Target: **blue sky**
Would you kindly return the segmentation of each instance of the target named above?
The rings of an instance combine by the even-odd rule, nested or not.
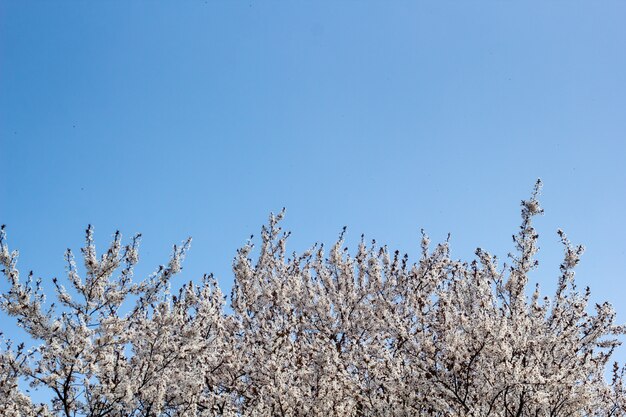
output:
[[[91,222],[101,248],[117,228],[126,236],[143,232],[141,276],[165,262],[173,244],[193,235],[194,240],[181,281],[199,278],[203,272],[214,272],[227,292],[232,284],[231,261],[237,248],[266,221],[268,213],[287,207],[286,228],[292,230],[291,249],[303,250],[316,241],[331,243],[346,224],[350,243],[362,234],[417,257],[421,227],[439,242],[450,232],[454,256],[469,259],[478,245],[504,257],[513,247],[510,236],[518,230],[520,200],[528,196],[536,177],[545,181],[542,202],[547,213],[536,221],[541,238],[540,268],[533,276],[549,294],[554,288],[562,249],[555,230],[562,226],[573,242],[588,246],[577,276],[581,286],[591,285],[593,301],[611,300],[626,323],[626,136],[626,3],[619,1],[495,2],[312,2],[125,2],[31,2],[0,1],[0,223],[7,223],[10,245],[21,250],[20,265],[46,280],[64,274],[63,251],[81,247],[84,228]]]

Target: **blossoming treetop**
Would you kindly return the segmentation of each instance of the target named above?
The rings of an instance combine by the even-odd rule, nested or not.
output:
[[[353,255],[343,248],[343,236],[327,251],[320,244],[301,254],[286,254],[287,235],[279,226],[283,213],[273,216],[262,230],[259,252],[253,261],[251,242],[238,251],[233,264],[235,282],[231,298],[232,313],[224,313],[224,298],[212,275],[184,285],[176,295],[170,293],[170,279],[180,271],[190,240],[174,248],[170,261],[146,279],[134,282],[132,269],[138,261],[139,235],[123,246],[119,232],[103,255],[97,255],[91,226],[87,229],[82,268],[78,268],[71,251],[66,252],[67,278],[62,282],[55,279],[55,303],[47,305],[40,280],[34,281],[32,273],[23,281],[17,268],[17,252],[8,250],[4,228],[0,235],[0,260],[8,284],[0,294],[0,309],[16,320],[33,341],[6,340],[0,352],[0,416],[147,416],[525,416],[618,416],[626,413],[626,392],[623,381],[624,370],[615,364],[611,381],[605,381],[605,371],[625,329],[615,324],[615,313],[608,303],[596,304],[593,314],[588,309],[590,291],[576,289],[573,272],[584,249],[571,245],[564,233],[559,231],[565,253],[554,297],[541,297],[538,287],[529,295],[527,274],[536,267],[537,235],[531,219],[542,212],[538,201],[539,181],[530,199],[522,202],[522,225],[514,240],[516,248],[511,265],[501,265],[494,255],[478,248],[475,261],[463,262],[451,258],[447,242],[432,247],[424,234],[419,259],[412,264],[408,257],[362,240]],[[49,393],[50,402],[38,405],[19,385],[20,380]]]

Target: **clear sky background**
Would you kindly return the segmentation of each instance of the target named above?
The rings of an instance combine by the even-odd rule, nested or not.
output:
[[[626,320],[626,1],[366,2],[237,2],[17,1],[0,0],[0,222],[7,224],[11,247],[19,249],[22,272],[32,269],[47,282],[64,272],[63,252],[68,246],[79,252],[86,224],[94,224],[98,246],[103,249],[117,228],[127,237],[143,232],[140,273],[143,277],[167,259],[172,245],[191,235],[195,239],[179,281],[198,279],[203,272],[214,272],[226,293],[232,285],[231,262],[237,248],[266,221],[269,212],[287,208],[285,227],[293,232],[290,249],[303,250],[316,241],[332,244],[345,224],[352,244],[362,234],[417,257],[421,227],[437,242],[450,233],[453,256],[470,260],[477,245],[505,257],[513,247],[511,235],[517,231],[520,199],[528,197],[536,177],[544,181],[542,200],[546,213],[535,222],[541,236],[540,269],[532,275],[549,294],[554,290],[562,248],[555,231],[562,226],[573,242],[588,246],[577,276],[580,286],[591,285],[593,302],[612,301],[622,322]]]

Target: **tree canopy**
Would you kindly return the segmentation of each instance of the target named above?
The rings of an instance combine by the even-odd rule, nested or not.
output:
[[[191,240],[174,247],[170,261],[144,280],[133,281],[133,269],[138,261],[139,234],[124,245],[118,232],[105,253],[97,254],[91,225],[87,230],[80,268],[70,250],[66,252],[67,278],[54,281],[55,301],[47,304],[41,282],[29,274],[25,280],[19,276],[16,251],[10,251],[3,226],[0,238],[0,260],[7,283],[0,295],[0,308],[28,333],[30,340],[6,338],[0,351],[0,416],[126,417],[131,416],[489,416],[507,417],[556,416],[620,416],[626,414],[626,389],[623,381],[624,369],[611,362],[612,355],[626,329],[616,324],[614,311],[608,303],[590,305],[590,289],[579,290],[574,283],[574,270],[584,249],[574,245],[559,231],[564,250],[556,292],[551,298],[529,287],[529,272],[535,268],[538,236],[531,220],[542,211],[538,201],[539,181],[529,199],[521,202],[522,227],[514,237],[515,251],[506,265],[484,249],[476,249],[476,259],[466,262],[452,259],[447,241],[433,246],[423,233],[419,258],[413,263],[408,256],[362,239],[354,253],[344,247],[344,233],[330,249],[317,244],[300,255],[286,251],[287,234],[280,229],[283,212],[272,216],[262,230],[258,252],[251,241],[239,250],[233,262],[234,285],[230,299],[232,312],[225,312],[225,298],[212,275],[205,275],[200,282],[189,282],[173,295],[169,283],[179,271]],[[38,404],[25,389],[26,384],[49,393],[50,402]]]

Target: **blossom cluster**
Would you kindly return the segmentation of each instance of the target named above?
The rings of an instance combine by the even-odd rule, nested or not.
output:
[[[362,239],[353,255],[344,246],[344,233],[328,251],[320,244],[303,253],[289,255],[286,250],[287,234],[280,229],[282,214],[272,215],[262,231],[258,255],[250,242],[238,251],[233,263],[235,282],[230,299],[231,312],[225,311],[225,299],[212,275],[186,284],[175,294],[170,293],[171,280],[179,271],[191,241],[175,246],[171,260],[146,279],[135,283],[132,270],[138,261],[139,235],[124,246],[118,233],[104,254],[97,256],[92,227],[88,228],[82,255],[84,267],[78,267],[70,250],[66,253],[67,281],[54,280],[56,304],[46,304],[41,282],[19,277],[17,253],[9,250],[3,228],[0,238],[0,259],[9,287],[0,293],[0,309],[17,321],[35,343],[30,349],[9,339],[0,350],[0,415],[10,417],[51,416],[127,417],[134,416],[470,416],[475,417],[626,416],[626,388],[623,368],[609,363],[625,329],[615,324],[615,313],[608,303],[589,306],[590,292],[577,290],[573,273],[584,248],[571,245],[564,233],[559,230],[565,253],[554,297],[542,297],[537,286],[532,294],[528,287],[529,272],[535,268],[538,236],[531,219],[542,212],[537,198],[539,182],[529,200],[522,202],[522,226],[514,239],[516,250],[509,265],[501,264],[495,256],[478,248],[475,260],[464,262],[451,258],[447,241],[433,247],[424,234],[418,261]],[[20,380],[49,393],[50,402],[38,404],[21,388]]]

